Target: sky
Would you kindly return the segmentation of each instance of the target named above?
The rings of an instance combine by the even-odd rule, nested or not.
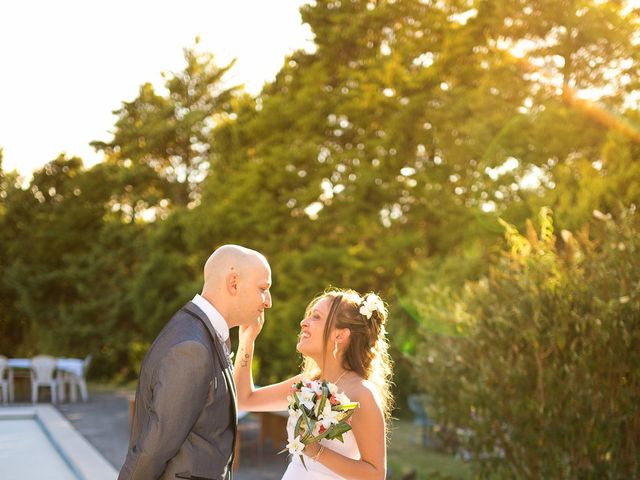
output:
[[[17,169],[24,177],[62,153],[80,156],[89,167],[102,159],[88,144],[94,140],[108,140],[116,118],[111,112],[136,97],[140,84],[151,82],[157,87],[162,86],[161,71],[180,71],[184,67],[183,48],[192,46],[197,35],[201,40],[198,49],[213,52],[218,64],[222,65],[237,57],[237,62],[227,78],[231,84],[243,83],[250,93],[257,94],[265,82],[273,79],[282,66],[285,56],[296,49],[313,49],[313,36],[308,26],[302,24],[298,8],[308,0],[183,0],[179,2],[163,0],[22,0],[0,2],[0,148],[4,149],[3,170]]]

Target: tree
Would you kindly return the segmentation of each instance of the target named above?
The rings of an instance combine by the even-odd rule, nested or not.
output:
[[[15,307],[16,296],[6,283],[4,274],[10,262],[10,246],[12,242],[11,231],[8,227],[7,218],[7,209],[15,193],[19,188],[17,172],[6,172],[2,167],[3,151],[0,147],[0,271],[4,273],[0,279],[0,351],[5,355],[10,355],[22,344],[26,337],[26,319]]]
[[[13,354],[30,355],[41,353],[64,356],[84,356],[91,351],[97,359],[93,372],[100,375],[111,374],[120,369],[127,371],[129,363],[129,344],[137,339],[135,324],[130,324],[135,300],[128,292],[128,284],[135,275],[137,262],[144,258],[145,246],[139,241],[146,225],[138,223],[122,223],[120,214],[112,211],[110,200],[118,187],[119,167],[111,164],[100,164],[87,171],[79,158],[67,158],[62,155],[35,172],[27,190],[16,186],[8,190],[4,204],[4,213],[1,218],[3,253],[2,301],[8,302],[10,315],[7,339],[18,340],[5,351]]]
[[[198,199],[199,193],[198,185],[203,181],[209,166],[208,157],[210,149],[209,133],[228,113],[229,103],[238,87],[226,87],[222,79],[235,62],[222,67],[215,65],[213,53],[197,53],[198,38],[193,48],[183,50],[187,65],[181,72],[164,74],[166,94],[158,94],[149,82],[141,86],[137,98],[130,102],[124,102],[122,107],[114,112],[118,117],[115,127],[114,138],[109,142],[91,142],[95,148],[104,152],[110,160],[142,172],[153,171],[159,180],[156,184],[160,195],[153,201],[147,201],[148,206],[155,206],[164,199],[169,199],[173,205],[184,206]]]
[[[73,200],[80,192],[78,179],[83,165],[78,158],[67,159],[61,156],[35,173],[27,190],[16,188],[6,197],[3,224],[6,241],[6,267],[2,280],[14,299],[14,308],[19,314],[18,318],[27,320],[27,328],[23,329],[25,342],[32,350],[42,346],[45,352],[50,345],[39,336],[51,338],[57,315],[54,305],[62,306],[68,301],[73,301],[73,285],[65,281],[61,271],[66,257],[75,255],[84,247],[86,234],[99,227],[102,216],[95,216],[91,209],[73,208]]]
[[[637,102],[631,97],[640,79],[640,72],[636,33],[640,24],[640,12],[625,2],[567,1],[533,2],[475,2],[477,14],[473,22],[486,38],[484,54],[498,58],[513,69],[508,79],[519,78],[518,86],[525,94],[518,112],[489,145],[486,156],[493,158],[496,164],[511,167],[491,171],[492,177],[514,177],[513,188],[498,186],[488,191],[500,212],[510,210],[509,217],[520,224],[542,205],[550,205],[561,222],[570,228],[577,228],[588,219],[593,209],[613,207],[608,191],[619,191],[625,205],[638,200],[636,193],[620,180],[617,171],[626,170],[632,179],[640,136],[637,124]],[[525,204],[516,218],[509,189],[515,191],[515,199]],[[577,196],[578,189],[585,190]]]
[[[459,336],[444,336],[425,325],[415,359],[419,384],[432,396],[442,437],[451,442],[451,432],[457,432],[458,449],[467,451],[476,461],[484,478],[635,478],[640,472],[637,453],[640,446],[640,417],[635,406],[640,392],[640,305],[637,215],[632,210],[616,222],[607,219],[591,236],[586,229],[575,235],[562,229],[561,239],[556,239],[550,211],[542,209],[539,234],[529,222],[526,237],[504,221],[509,248],[495,259],[488,274],[477,281],[469,282],[461,293],[439,297],[444,315],[459,332]]]
[[[527,34],[523,29],[505,29],[514,14],[531,11],[536,20],[536,42],[562,27],[544,4],[493,7],[490,2],[338,2],[323,0],[302,7],[302,17],[315,34],[316,52],[294,52],[276,77],[256,99],[236,98],[233,118],[220,123],[213,132],[210,175],[204,185],[201,205],[193,211],[185,234],[193,251],[208,252],[212,242],[232,241],[252,245],[266,252],[274,265],[275,295],[288,299],[263,335],[279,337],[284,327],[294,334],[305,300],[329,284],[376,290],[392,298],[398,281],[411,275],[415,265],[472,248],[482,252],[492,241],[494,209],[518,224],[545,198],[552,202],[564,168],[575,176],[574,154],[593,160],[609,134],[602,125],[562,102],[562,96],[547,88],[545,80],[533,76],[512,53]],[[615,62],[618,54],[634,56],[630,36],[635,20],[600,4],[589,4],[590,32],[575,57],[593,51]],[[568,74],[568,85],[578,89],[603,85],[604,69],[589,77],[581,59]],[[601,28],[607,13],[625,34]],[[558,215],[583,219],[590,212],[560,209]],[[528,51],[530,62],[538,63],[548,45]],[[616,48],[600,47],[596,32],[615,43]],[[603,202],[601,197],[587,203],[592,209]],[[293,339],[281,351],[293,349]]]

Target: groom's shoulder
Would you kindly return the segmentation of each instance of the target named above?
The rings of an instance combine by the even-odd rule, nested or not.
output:
[[[209,343],[208,339],[209,335],[204,324],[198,316],[195,309],[195,305],[188,303],[184,306],[176,311],[165,327],[164,333],[173,337],[177,337],[181,340],[195,340],[207,344]]]

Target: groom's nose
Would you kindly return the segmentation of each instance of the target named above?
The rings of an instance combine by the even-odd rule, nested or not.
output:
[[[265,308],[271,308],[272,304],[271,292],[267,291],[264,305]]]

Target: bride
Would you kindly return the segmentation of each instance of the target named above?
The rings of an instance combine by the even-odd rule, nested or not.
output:
[[[373,293],[363,297],[353,290],[330,290],[319,296],[310,303],[300,324],[301,329],[296,349],[305,357],[302,373],[279,383],[259,388],[254,388],[251,371],[254,342],[262,327],[264,316],[252,326],[240,328],[234,375],[237,391],[238,409],[250,411],[282,411],[288,408],[287,395],[292,384],[302,379],[324,379],[335,384],[351,401],[360,403],[351,420],[352,430],[343,435],[344,442],[335,439],[307,445],[304,450],[306,470],[298,455],[294,456],[282,479],[291,480],[303,478],[316,479],[384,479],[386,475],[386,422],[389,417],[392,400],[390,390],[391,365],[384,327],[387,311],[381,299]],[[292,425],[289,421],[288,430],[291,438]]]

